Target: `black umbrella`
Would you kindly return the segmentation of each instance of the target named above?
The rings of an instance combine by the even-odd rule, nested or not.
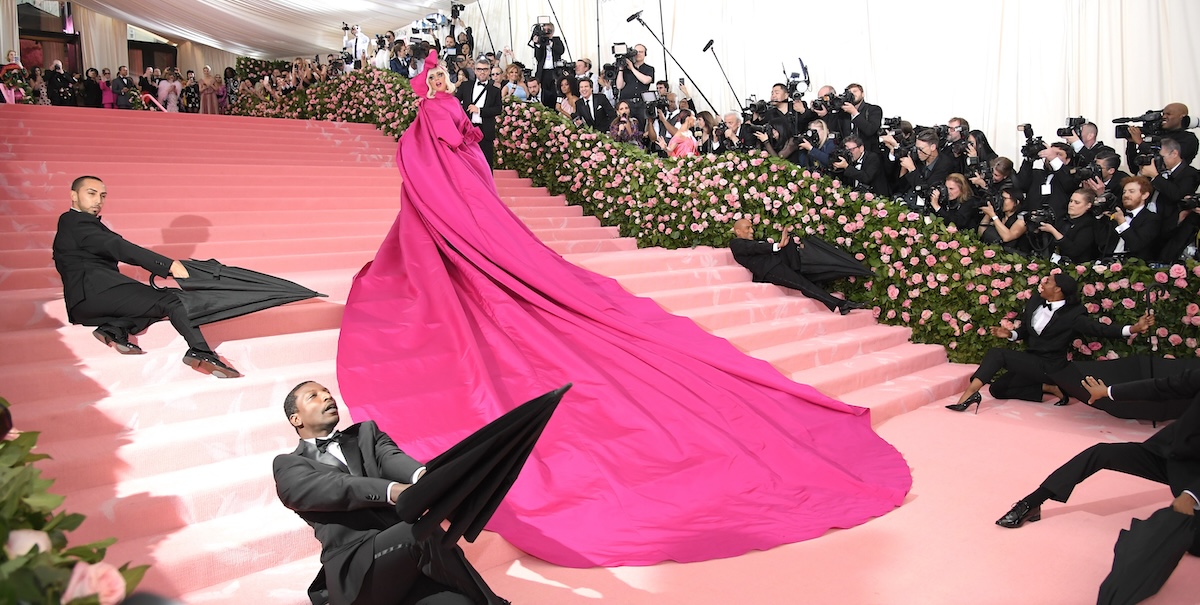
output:
[[[852,276],[866,277],[873,275],[870,269],[852,255],[821,239],[810,236],[802,239],[802,248],[797,249],[793,246],[785,246],[784,251],[787,256],[787,263],[805,277],[814,282],[826,282]],[[787,251],[795,248],[795,257]]]
[[[1090,396],[1082,384],[1085,377],[1092,376],[1103,381],[1107,386],[1151,378],[1167,377],[1181,373],[1186,370],[1200,367],[1200,360],[1174,360],[1142,355],[1111,360],[1071,362],[1061,370],[1051,374],[1052,380],[1068,395],[1080,401],[1087,402]],[[1115,417],[1129,419],[1151,420],[1155,422],[1177,419],[1191,403],[1191,399],[1169,400],[1132,400],[1114,401],[1106,397],[1096,401],[1092,406]]]
[[[1114,548],[1114,559],[1112,569],[1100,586],[1098,601],[1100,605],[1137,603],[1157,593],[1170,576],[1192,543],[1196,526],[1196,517],[1180,513],[1169,507],[1156,511],[1147,520],[1133,519],[1129,530],[1122,530]]]
[[[401,493],[395,508],[403,521],[414,523],[413,534],[418,541],[428,539],[443,520],[450,520],[450,526],[443,539],[447,543],[456,543],[461,536],[472,542],[476,539],[514,482],[563,395],[572,385],[568,384],[525,403],[486,425],[429,462],[424,476],[413,486]]]
[[[183,303],[194,326],[198,326],[232,318],[292,302],[326,296],[291,281],[247,269],[225,265],[214,259],[202,261],[190,259],[180,261],[188,271],[190,277],[176,280],[182,290],[175,290]],[[152,278],[151,285],[157,287]]]

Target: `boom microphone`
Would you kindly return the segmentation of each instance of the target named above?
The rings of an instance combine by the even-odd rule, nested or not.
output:
[[[627,18],[627,23],[639,19],[643,11],[639,11]]]
[[[707,43],[702,50],[702,52],[706,52],[713,46],[714,42],[714,40],[710,39]]]

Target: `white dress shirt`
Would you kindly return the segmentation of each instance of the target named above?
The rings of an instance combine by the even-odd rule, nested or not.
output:
[[[326,452],[332,455],[349,468],[347,461],[337,441],[331,441],[326,448]],[[424,473],[426,468],[424,465],[413,472],[410,483],[415,484]],[[392,481],[388,486],[385,492],[385,500],[390,504],[395,504],[390,495],[392,486],[399,482]],[[309,443],[315,447],[317,440],[315,437],[308,439],[302,440]]]

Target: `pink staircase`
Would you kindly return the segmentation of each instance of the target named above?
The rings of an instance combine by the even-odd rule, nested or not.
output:
[[[19,428],[42,432],[41,449],[54,457],[41,465],[71,509],[89,516],[74,541],[119,537],[108,559],[153,564],[143,587],[195,603],[305,603],[304,589],[316,569],[318,546],[307,526],[277,502],[269,470],[272,456],[293,449],[296,437],[281,413],[282,396],[296,383],[311,379],[336,386],[334,359],[342,309],[353,274],[370,258],[396,215],[399,187],[392,140],[366,125],[0,105],[0,394],[12,401]],[[635,242],[509,171],[498,171],[495,183],[506,202],[554,250],[701,325],[790,376],[851,403],[871,408],[876,423],[959,392],[972,368],[948,363],[941,347],[910,344],[908,329],[878,325],[867,310],[840,316],[797,294],[751,281],[725,249],[638,250]],[[95,342],[87,328],[68,325],[50,252],[57,216],[69,207],[69,183],[83,173],[101,177],[109,189],[103,220],[127,238],[172,257],[210,258],[283,276],[330,295],[210,326],[204,330],[221,354],[247,375],[224,381],[198,374],[179,362],[186,346],[164,321],[139,337],[146,356],[120,356]],[[494,534],[487,533],[467,551],[488,578],[500,578],[526,557]]]

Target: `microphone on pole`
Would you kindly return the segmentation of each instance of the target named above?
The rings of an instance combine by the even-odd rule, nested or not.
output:
[[[641,15],[643,11],[639,11],[627,18],[627,23],[636,20],[640,20]]]
[[[706,52],[713,46],[714,42],[714,40],[710,39],[707,43],[702,50],[702,52]]]

